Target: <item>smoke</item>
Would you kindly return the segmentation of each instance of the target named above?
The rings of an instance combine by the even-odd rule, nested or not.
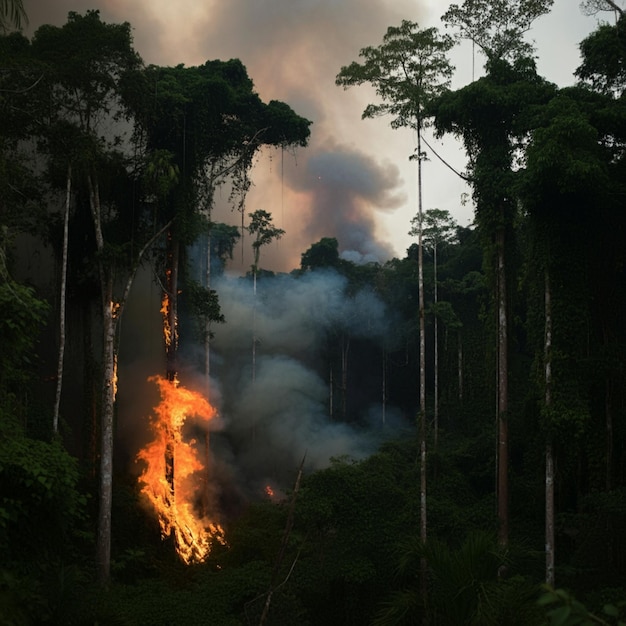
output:
[[[322,237],[337,237],[342,257],[355,262],[384,261],[397,253],[379,218],[395,214],[405,205],[402,178],[389,145],[391,135],[387,121],[361,121],[360,113],[376,96],[368,87],[344,91],[334,84],[340,67],[357,59],[360,48],[380,41],[388,25],[420,16],[413,0],[236,0],[228,1],[102,0],[98,5],[103,21],[118,23],[128,21],[133,26],[134,46],[147,64],[196,66],[210,59],[241,58],[262,100],[284,100],[299,114],[313,121],[310,146],[293,152],[269,149],[260,154],[252,174],[254,184],[247,199],[246,213],[262,208],[273,214],[274,224],[287,232],[281,240],[262,250],[262,267],[285,272],[299,266],[301,253]],[[369,291],[347,297],[345,279],[335,274],[310,273],[296,280],[288,275],[260,281],[256,300],[248,281],[225,276],[217,286],[226,323],[213,328],[211,401],[219,407],[221,431],[210,434],[216,460],[214,471],[219,480],[256,494],[265,479],[288,487],[305,452],[309,470],[326,466],[332,456],[349,455],[358,459],[374,451],[378,442],[365,429],[329,420],[328,350],[348,329],[351,336],[383,341],[390,320],[381,301]],[[158,398],[156,387],[146,379],[164,371],[158,290],[147,281],[134,287],[122,328],[118,436],[118,453],[125,451],[130,466],[138,447],[148,439],[145,424]],[[94,7],[92,0],[25,0],[30,36],[41,23],[64,25],[69,10],[81,13]],[[180,329],[186,361],[181,360],[181,382],[200,389],[201,344],[190,345],[190,329]],[[381,406],[372,403],[352,416],[354,422],[381,424]],[[239,225],[242,217],[219,198],[213,220]],[[238,271],[251,265],[251,248],[247,237],[242,237]],[[256,359],[253,382],[251,359],[253,333],[256,339]],[[409,215],[405,216],[403,231],[408,229]]]
[[[405,201],[399,169],[389,164],[388,144],[391,133],[386,122],[360,121],[361,110],[377,96],[365,87],[345,92],[334,84],[339,68],[358,58],[359,49],[380,41],[388,25],[400,23],[401,19],[418,19],[420,11],[411,0],[358,0],[246,0],[194,2],[187,0],[175,3],[158,0],[101,0],[97,5],[105,22],[131,22],[135,47],[146,63],[174,66],[178,64],[199,65],[210,59],[241,58],[263,100],[285,100],[297,113],[313,121],[310,146],[293,155],[270,149],[261,154],[252,174],[254,184],[247,201],[246,214],[262,208],[273,214],[275,224],[287,231],[281,242],[264,252],[264,261],[269,268],[285,272],[298,265],[301,252],[320,237],[336,237],[346,258],[363,262],[374,260],[383,262],[395,254],[404,254],[404,247],[395,248],[379,218],[403,208]],[[64,24],[69,10],[83,13],[95,5],[85,0],[24,0],[30,20],[29,34],[41,23]],[[242,218],[220,199],[213,219],[239,225]],[[251,251],[244,247],[235,260],[241,270],[251,265]],[[408,213],[402,231],[408,230]]]
[[[379,427],[382,420],[378,392],[355,385],[354,393],[373,396],[365,407],[350,411],[350,423],[333,421],[329,414],[329,352],[341,344],[343,335],[378,343],[384,342],[391,320],[385,306],[374,293],[365,289],[348,298],[346,279],[334,272],[316,272],[297,277],[285,275],[259,280],[256,298],[250,281],[226,276],[221,278],[216,286],[227,323],[216,327],[211,349],[213,376],[219,387],[220,407],[224,428],[218,436],[221,456],[235,464],[239,483],[246,489],[258,495],[267,482],[282,484],[293,479],[295,470],[306,453],[306,469],[325,468],[332,457],[347,455],[357,459],[373,453],[382,436],[391,436],[396,430],[397,423],[389,422],[382,433]],[[187,351],[188,357],[193,360],[193,351]],[[254,365],[252,354],[254,341],[255,350]],[[348,360],[348,368],[357,365]]]
[[[380,372],[380,362],[361,363],[357,355],[358,341],[367,346],[368,357],[376,360],[393,327],[393,316],[377,295],[367,288],[351,293],[346,278],[334,271],[310,271],[298,276],[283,274],[258,279],[255,297],[251,280],[228,275],[213,279],[226,323],[213,325],[210,391],[203,373],[204,345],[192,331],[190,319],[181,318],[178,376],[185,387],[207,394],[220,417],[210,422],[214,497],[228,514],[237,514],[243,501],[263,495],[265,485],[288,489],[305,454],[307,472],[328,466],[332,457],[348,456],[359,460],[374,452],[382,439],[394,436],[406,424],[391,407],[380,406],[382,381],[365,377]],[[135,454],[153,438],[147,426],[159,399],[158,387],[147,378],[164,372],[164,349],[159,310],[160,290],[146,270],[139,275],[123,318],[120,358],[119,415],[117,430],[117,461],[138,476],[141,467],[135,461]],[[351,377],[348,387],[346,422],[339,416],[341,368],[335,356],[347,337],[352,342],[346,363]],[[187,433],[202,444],[204,437],[191,422]],[[331,366],[334,374],[334,418],[331,414]],[[252,357],[253,341],[255,349],[254,366]]]

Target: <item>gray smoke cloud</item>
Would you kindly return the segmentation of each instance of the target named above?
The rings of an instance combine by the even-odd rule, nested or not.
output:
[[[347,298],[345,278],[333,272],[310,272],[299,278],[287,275],[259,281],[256,298],[249,280],[224,277],[216,284],[227,323],[215,328],[216,335],[212,345],[212,372],[219,387],[222,415],[225,426],[222,436],[231,458],[235,459],[243,483],[254,492],[269,480],[281,481],[294,476],[294,472],[305,453],[307,469],[325,468],[332,457],[344,455],[361,458],[373,452],[380,441],[380,428],[375,437],[372,430],[329,420],[328,365],[321,354],[331,341],[336,348],[342,332],[349,332],[353,338],[362,336],[382,342],[389,325],[388,311],[378,297],[370,291],[361,291]],[[358,417],[360,422],[380,426],[382,408],[373,403]],[[253,366],[252,353],[254,338],[256,359]],[[387,428],[384,433],[387,437],[394,431]]]

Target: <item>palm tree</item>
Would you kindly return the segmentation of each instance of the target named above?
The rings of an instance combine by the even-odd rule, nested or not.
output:
[[[472,626],[506,624],[510,626],[532,626],[544,623],[541,613],[536,604],[537,587],[519,577],[504,579],[501,574],[510,566],[506,551],[499,545],[494,536],[481,531],[476,531],[469,534],[459,547],[454,548],[439,540],[430,540],[424,544],[415,537],[408,540],[401,548],[401,556],[398,566],[398,573],[405,581],[407,587],[396,592],[385,604],[373,622],[377,626],[426,623],[419,620],[425,616],[429,623],[441,626],[457,626],[461,624]],[[417,590],[421,560],[427,561],[430,591],[427,605],[423,603]]]

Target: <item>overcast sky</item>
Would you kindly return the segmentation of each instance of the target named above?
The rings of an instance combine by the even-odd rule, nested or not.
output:
[[[262,252],[261,265],[267,269],[287,271],[299,266],[300,254],[323,236],[336,237],[346,258],[384,261],[394,256],[403,257],[412,240],[407,234],[417,209],[415,164],[407,159],[415,148],[415,138],[409,130],[391,130],[388,119],[361,120],[362,110],[375,96],[367,86],[344,90],[334,85],[339,68],[357,59],[360,48],[379,45],[388,25],[398,25],[403,18],[418,22],[421,27],[441,26],[440,17],[450,2],[439,0],[202,0],[23,0],[30,19],[29,35],[43,22],[63,26],[69,12],[98,8],[105,22],[131,22],[135,47],[147,64],[196,66],[210,59],[240,58],[264,101],[275,99],[286,101],[299,114],[313,121],[310,145],[291,154],[270,150],[260,156],[253,172],[254,186],[248,197],[246,212],[262,209],[272,212],[275,224],[287,232],[283,239]],[[552,13],[539,20],[530,36],[538,44],[538,72],[559,85],[573,84],[573,72],[579,63],[578,44],[596,25],[598,19],[582,15],[575,0],[555,0]],[[424,166],[424,208],[448,209],[459,223],[467,226],[473,218],[473,207],[460,205],[465,186],[433,156]],[[453,61],[457,68],[453,86],[461,86],[479,74],[484,59],[477,55],[473,63],[470,45],[454,52]],[[459,171],[465,167],[465,153],[453,140],[433,143]],[[217,219],[240,225],[240,216],[223,205]],[[244,267],[251,264],[246,242]]]

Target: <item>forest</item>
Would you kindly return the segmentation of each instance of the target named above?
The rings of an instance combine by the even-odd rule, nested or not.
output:
[[[195,67],[147,65],[134,48],[131,23],[105,23],[97,10],[70,13],[64,26],[41,25],[29,39],[22,31],[28,19],[20,0],[0,4],[0,624],[208,625],[461,625],[554,626],[626,623],[626,14],[617,1],[589,0],[583,5],[606,18],[580,44],[581,61],[570,86],[559,87],[537,74],[536,52],[525,36],[536,19],[550,11],[552,0],[470,0],[450,5],[438,30],[405,20],[336,71],[337,89],[373,85],[377,101],[363,110],[363,118],[386,117],[393,129],[411,129],[418,141],[413,159],[420,186],[415,218],[405,227],[416,239],[402,258],[356,264],[343,255],[342,241],[327,235],[301,252],[301,265],[286,273],[263,269],[264,252],[286,235],[269,211],[246,206],[255,159],[264,150],[305,149],[316,126],[280,100],[262,101],[242,61],[213,59]],[[431,137],[456,136],[468,161],[461,175],[470,185],[475,221],[459,226],[448,209],[421,206],[422,164],[436,157],[428,141]],[[452,89],[450,50],[468,38],[479,49],[485,70],[468,84]],[[212,219],[217,196],[229,200],[237,226]],[[243,276],[228,270],[242,247],[251,248],[253,263]]]

